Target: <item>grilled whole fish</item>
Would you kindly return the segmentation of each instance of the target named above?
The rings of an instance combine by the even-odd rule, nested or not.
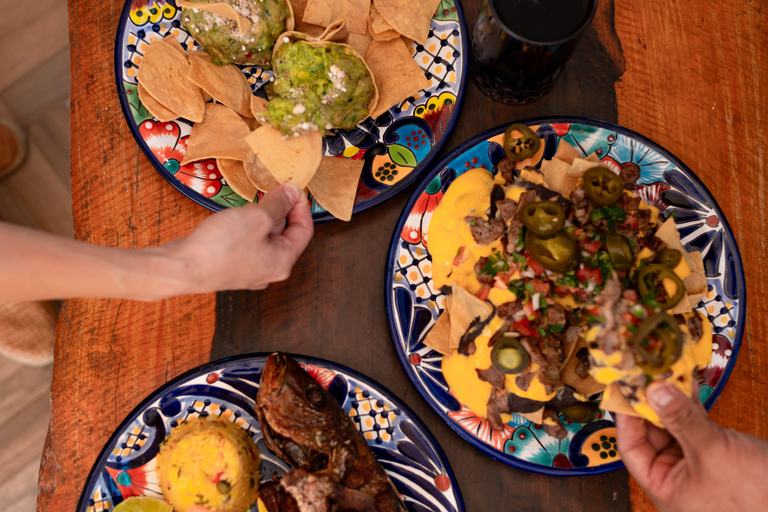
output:
[[[327,511],[406,512],[405,507],[393,485],[369,448],[364,438],[332,395],[307,374],[293,358],[280,353],[276,353],[269,356],[262,375],[256,408],[265,443],[269,449],[296,469],[283,477],[282,487],[295,499],[301,512]]]

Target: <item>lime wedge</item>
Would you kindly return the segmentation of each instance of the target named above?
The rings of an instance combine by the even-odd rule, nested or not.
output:
[[[173,512],[172,506],[162,500],[149,497],[129,497],[114,508],[112,512]]]

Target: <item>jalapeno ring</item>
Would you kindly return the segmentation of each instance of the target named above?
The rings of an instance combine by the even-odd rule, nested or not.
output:
[[[668,248],[661,251],[655,256],[654,261],[659,264],[666,266],[670,268],[675,268],[679,264],[682,259],[682,255],[680,251],[675,249],[670,249]]]
[[[561,230],[553,235],[547,236],[540,236],[527,229],[525,239],[525,246],[531,257],[546,269],[557,272],[567,272],[575,268],[578,264],[577,254],[578,248],[577,244],[568,234]]]
[[[634,258],[632,249],[628,239],[624,236],[618,233],[608,233],[606,236],[606,249],[616,270],[626,270],[632,267]]]
[[[517,123],[509,126],[505,132],[504,137],[503,148],[508,158],[516,163],[532,157],[538,152],[541,146],[541,140],[534,131],[524,124]],[[521,133],[521,137],[513,137],[512,133],[516,131]]]
[[[525,206],[522,210],[521,215],[521,219],[525,227],[536,234],[545,236],[554,234],[563,228],[565,221],[565,210],[560,204],[550,201],[536,201]]]
[[[504,335],[494,344],[491,354],[491,362],[501,373],[508,374],[516,374],[521,372],[527,368],[529,364],[529,356],[527,352],[516,337]]]
[[[685,285],[677,274],[670,268],[660,264],[655,263],[647,266],[640,271],[638,277],[638,287],[641,297],[645,297],[651,293],[658,287],[666,294],[663,285],[663,278],[669,278],[676,284],[676,292],[671,296],[667,295],[667,300],[661,301],[658,300],[658,291],[654,298],[662,309],[667,310],[674,308],[685,296],[686,292]],[[654,279],[651,283],[647,283],[647,278]]]
[[[583,174],[584,189],[591,202],[597,206],[607,206],[613,204],[622,196],[624,188],[624,184],[620,177],[606,167],[597,166],[589,169]]]
[[[562,413],[568,420],[579,423],[588,423],[596,419],[600,408],[594,402],[578,402],[568,406],[563,409]]]
[[[683,342],[683,336],[676,319],[671,315],[664,313],[656,313],[645,319],[640,325],[632,338],[632,345],[639,359],[638,365],[647,375],[659,375],[668,371],[681,355]]]

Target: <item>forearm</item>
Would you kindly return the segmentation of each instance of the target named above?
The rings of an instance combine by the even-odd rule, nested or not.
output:
[[[187,293],[191,290],[189,269],[184,269],[184,263],[176,257],[172,246],[130,250],[99,246],[52,235],[28,229],[0,223],[0,302],[14,302],[81,297],[127,298],[141,300],[152,300]]]

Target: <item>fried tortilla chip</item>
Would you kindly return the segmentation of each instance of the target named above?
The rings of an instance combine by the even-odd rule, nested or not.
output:
[[[237,66],[231,65],[220,66],[213,63],[208,53],[200,51],[189,52],[188,58],[190,63],[188,78],[204,91],[210,94],[216,101],[225,105],[244,117],[253,117],[251,110],[250,99],[252,92],[245,75]]]
[[[162,39],[163,41],[169,44],[177,50],[182,55],[186,58],[187,56],[187,51],[182,47],[180,42],[172,35],[168,35]]]
[[[558,146],[554,157],[565,162],[569,164],[569,165],[573,163],[574,159],[582,159],[583,157],[582,153],[567,142],[561,139],[558,144]]]
[[[385,21],[395,30],[401,34],[422,44],[426,44],[431,24],[431,20],[442,0],[424,0],[420,2],[414,2],[410,0],[372,0],[375,6]]]
[[[322,134],[318,131],[311,131],[296,137],[284,137],[280,131],[268,125],[263,125],[250,134],[246,139],[256,155],[273,176],[281,183],[292,182],[302,189],[306,187],[319,167],[322,156]]]
[[[371,117],[376,118],[391,108],[423,89],[429,87],[430,81],[419,66],[412,58],[403,40],[399,38],[389,41],[373,41],[369,47],[366,57],[366,61],[372,72],[379,92],[378,105],[372,110]]]
[[[601,162],[596,152],[593,152],[584,159],[588,161],[590,162],[597,163]]]
[[[258,119],[262,119],[266,113],[268,101],[265,99],[255,95],[251,95],[250,100],[250,106],[251,112],[254,118]]]
[[[540,170],[544,180],[544,184],[551,190],[559,193],[562,189],[562,184],[565,177],[570,166],[568,163],[554,156],[551,160],[543,160],[541,164]]]
[[[251,132],[247,125],[238,114],[224,105],[210,103],[206,104],[205,119],[201,122],[193,125],[187,144],[187,151],[181,164],[212,158],[237,160],[251,162],[254,158],[254,154],[245,139]]]
[[[343,42],[347,40],[350,32],[346,25],[345,20],[341,19],[333,22],[325,28],[325,30],[317,38],[317,40],[322,41]]]
[[[536,424],[540,426],[543,422],[543,415],[545,407],[543,405],[540,409],[532,413],[515,413]]]
[[[640,413],[639,415],[632,406],[622,395],[619,390],[619,386],[617,382],[614,382],[604,388],[600,408],[606,411],[622,414],[629,416],[640,417]]]
[[[450,347],[450,315],[448,309],[446,308],[432,327],[424,340],[424,344],[442,354],[448,356],[452,355],[454,349]]]
[[[688,295],[689,302],[692,307],[696,307],[707,290],[707,281],[702,257],[699,251],[689,253],[692,261],[691,274],[683,279]]]
[[[157,119],[162,122],[166,122],[174,120],[180,117],[179,115],[169,110],[162,105],[144,89],[141,83],[138,83],[137,91],[139,96],[139,99],[143,106]]]
[[[244,164],[242,161],[225,159],[217,159],[218,168],[227,183],[237,194],[252,203],[257,195],[257,189],[251,182],[246,175],[244,168]]]
[[[201,122],[205,114],[205,105],[200,88],[187,79],[189,64],[186,57],[180,54],[173,45],[160,39],[154,39],[145,53],[143,60],[139,68],[137,77],[146,92],[154,98],[166,109],[176,113],[180,116],[196,123]]]
[[[348,37],[346,43],[352,47],[364,58],[366,57],[368,49],[373,39],[370,33],[366,33],[365,35],[361,35],[352,33]]]
[[[351,218],[364,161],[344,158],[323,156],[317,171],[308,184],[309,190],[320,205],[337,218],[348,222]]]
[[[237,22],[239,34],[243,34],[251,28],[252,24],[251,20],[239,14],[231,4],[217,2],[197,3],[189,2],[185,0],[176,0],[177,7],[207,11]]]
[[[599,383],[590,375],[585,378],[580,377],[576,372],[576,367],[581,363],[576,355],[580,349],[587,347],[586,342],[581,338],[569,346],[570,352],[560,372],[561,378],[565,384],[571,387],[578,393],[587,397],[602,391],[606,387]]]
[[[244,170],[247,177],[252,184],[259,190],[263,192],[268,192],[277,187],[279,184],[277,180],[257,157],[255,157],[253,162],[244,162]]]
[[[576,188],[583,182],[583,176],[586,171],[591,168],[601,166],[582,158],[573,159],[573,162],[563,179],[560,192],[564,198],[569,199],[572,192]],[[604,167],[610,170],[607,166],[602,166]]]
[[[371,8],[370,16],[368,20],[368,30],[372,36],[373,39],[383,41],[394,39],[400,37],[400,34],[389,25],[384,19],[372,3]]]
[[[475,319],[486,319],[492,310],[491,306],[466,290],[457,283],[452,282],[452,290],[450,306],[451,325],[450,334],[450,342],[449,346],[452,348],[458,348],[462,337]]]
[[[666,244],[668,248],[679,250],[692,272],[686,277],[683,280],[688,296],[678,304],[671,310],[673,314],[678,314],[691,312],[693,306],[697,305],[702,295],[706,292],[707,286],[705,273],[703,263],[700,252],[688,253],[680,241],[680,235],[673,217],[669,217],[658,229],[655,236],[662,240]]]
[[[304,9],[301,22],[326,27],[334,20],[344,19],[350,32],[358,34],[366,34],[371,0],[308,0]]]

